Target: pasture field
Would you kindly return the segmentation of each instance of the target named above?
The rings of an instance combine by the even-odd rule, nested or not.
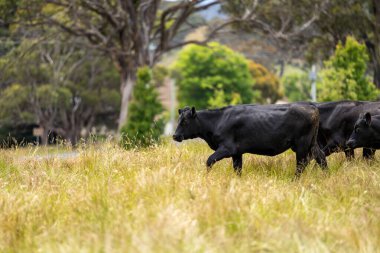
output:
[[[230,158],[218,162],[210,173],[206,173],[205,162],[212,151],[203,142],[189,141],[178,145],[170,141],[159,146],[137,151],[124,151],[111,141],[101,145],[83,145],[78,149],[79,155],[66,159],[53,158],[35,159],[36,153],[46,153],[31,147],[18,150],[0,150],[0,252],[380,252],[380,155],[376,155],[376,161],[369,162],[358,159],[348,162],[341,153],[328,157],[330,172],[323,172],[314,163],[307,167],[300,180],[294,181],[295,157],[291,151],[275,157],[244,155],[242,178],[234,174]]]

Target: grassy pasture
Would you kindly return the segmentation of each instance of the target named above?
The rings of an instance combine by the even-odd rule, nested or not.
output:
[[[245,155],[243,162],[243,175],[240,179],[234,174],[230,158],[216,164],[210,174],[205,172],[205,162],[211,151],[203,142],[189,141],[179,145],[170,142],[156,147],[138,151],[124,151],[112,142],[97,146],[92,145],[79,147],[79,156],[67,159],[35,159],[35,155],[61,151],[30,148],[0,151],[0,252],[380,252],[380,154],[373,163],[359,159],[347,162],[342,154],[335,154],[328,158],[330,170],[327,174],[311,163],[298,181],[292,181],[295,169],[295,156],[291,151],[275,157]]]

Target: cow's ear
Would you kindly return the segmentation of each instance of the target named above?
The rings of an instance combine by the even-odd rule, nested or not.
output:
[[[371,115],[368,111],[367,114],[366,112],[364,116],[365,122],[369,127],[371,123]]]
[[[182,113],[182,109],[178,109],[178,114],[180,115]]]
[[[195,107],[192,107],[191,109],[191,113],[192,117],[196,117],[196,111]]]

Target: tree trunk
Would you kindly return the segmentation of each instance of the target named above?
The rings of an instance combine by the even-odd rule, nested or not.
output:
[[[378,62],[377,65],[374,61],[374,72],[373,81],[378,89],[380,89],[380,65]]]
[[[373,70],[373,81],[377,88],[380,89],[380,57],[379,52],[380,54],[380,48],[370,41],[367,36],[364,37],[365,41],[365,44],[369,53],[371,61],[371,65]]]
[[[74,128],[70,133],[70,135],[68,139],[71,143],[71,144],[73,147],[76,146],[77,143],[80,137],[80,135],[77,130],[77,129]]]
[[[48,145],[49,140],[49,136],[50,130],[48,127],[43,126],[42,129],[43,127],[43,133],[41,137],[41,145],[45,146]]]
[[[132,94],[133,88],[136,82],[136,73],[132,73],[128,75],[121,75],[121,105],[118,123],[118,131],[120,132],[121,128],[125,125],[127,121],[128,111],[129,102],[131,98]]]
[[[373,10],[375,18],[374,19],[373,23],[374,43],[374,49],[372,53],[372,57],[374,72],[374,80],[373,80],[376,86],[376,87],[380,89],[380,1],[378,0],[373,0]]]
[[[46,131],[44,127],[44,129],[41,137],[41,145],[46,146],[48,143],[49,135],[49,131]]]
[[[285,68],[285,62],[282,58],[279,62],[280,68],[279,76],[280,78],[283,77],[284,72]]]

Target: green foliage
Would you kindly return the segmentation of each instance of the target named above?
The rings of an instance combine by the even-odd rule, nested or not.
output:
[[[153,84],[157,87],[163,86],[164,84],[165,79],[169,74],[169,70],[165,67],[161,65],[157,65],[152,69],[153,75],[153,81],[152,79]]]
[[[259,92],[260,96],[256,96],[256,101],[260,103],[274,103],[283,96],[279,80],[276,75],[275,75],[262,65],[257,63],[253,61],[249,61],[249,69],[252,76],[254,80],[253,89],[255,92]]]
[[[110,65],[110,61],[92,55],[89,60],[81,64],[77,71],[75,71],[66,86],[76,97],[80,98],[83,104],[89,107],[93,107],[97,113],[107,112],[111,114],[118,114],[120,105],[121,98],[119,88],[119,75],[115,69]]]
[[[27,87],[24,87],[18,83],[14,83],[6,88],[1,92],[0,99],[0,116],[2,120],[2,124],[6,123],[9,124],[16,124],[20,122],[27,123],[33,123],[34,119],[34,116],[31,110],[30,111],[29,97],[31,89]]]
[[[175,66],[175,70],[178,75],[177,79],[179,104],[180,108],[186,105],[194,106],[198,108],[203,108],[219,106],[235,103],[251,103],[253,99],[252,84],[252,78],[249,72],[247,61],[244,57],[225,46],[212,42],[206,47],[195,45],[190,45],[183,49]]]
[[[310,18],[311,11],[315,8],[320,8],[323,3],[321,0],[268,0],[261,4],[253,4],[254,1],[250,0],[240,0],[236,1],[223,1],[222,9],[229,14],[237,18],[241,18],[247,15],[247,10],[251,10],[255,5],[254,10],[255,18],[265,22],[265,26],[254,22],[238,22],[237,26],[250,32],[254,31],[255,32],[261,31],[268,32],[269,27],[276,31],[283,29],[283,32],[287,32],[292,29],[301,25]],[[281,27],[284,21],[284,17],[290,17],[292,21],[287,23],[287,26]]]
[[[225,93],[221,85],[219,85],[218,88],[215,89],[214,94],[209,100],[208,103],[211,108],[219,108],[228,105],[234,105],[241,104],[242,102],[241,97],[239,93],[233,92],[231,95],[231,99],[232,100],[228,101]]]
[[[282,84],[284,88],[284,93],[287,98],[289,102],[304,101],[310,100],[310,90],[311,88],[310,81],[306,72],[299,69],[292,69],[291,71],[285,72],[285,73],[281,79]]]
[[[340,41],[344,41],[348,35],[352,35],[358,38],[362,38],[364,35],[369,37],[370,41],[374,44],[376,43],[373,37],[374,27],[371,22],[375,18],[373,14],[373,7],[371,2],[376,2],[372,0],[329,0],[328,9],[320,12],[320,18],[314,22],[314,26],[319,35],[303,42],[307,44],[306,52],[305,50],[306,57],[309,62],[314,62],[321,59],[328,59],[336,45]]]
[[[365,45],[359,43],[354,37],[348,36],[345,45],[338,43],[334,55],[330,57],[330,59],[324,62],[325,67],[320,73],[321,80],[318,84],[318,99],[321,101],[328,101],[345,99],[360,100],[371,100],[376,99],[379,93],[376,89],[375,85],[372,83],[366,75],[367,64],[369,59]]]
[[[14,17],[16,13],[18,5],[20,1],[18,0],[0,0],[0,27],[1,29],[2,22],[6,24],[10,22]]]
[[[135,86],[132,99],[130,103],[127,123],[121,130],[122,139],[121,143],[123,147],[127,148],[142,147],[146,147],[152,145],[158,141],[163,130],[164,122],[160,117],[164,109],[158,99],[158,94],[153,84],[151,70],[147,67],[138,69],[136,86]]]
[[[249,32],[260,33],[280,38],[280,42],[276,47],[286,55],[302,55],[309,63],[313,63],[328,59],[331,55],[336,45],[340,41],[344,41],[348,35],[352,35],[365,41],[372,63],[369,67],[369,72],[373,77],[375,84],[380,88],[380,1],[374,0],[268,0],[261,4],[253,5],[253,0],[241,0],[237,1],[223,1],[222,9],[237,18],[247,17],[248,11],[253,10],[255,20],[260,20],[260,22],[239,22],[235,25]],[[275,34],[274,31],[281,31]]]
[[[0,59],[1,80],[2,86],[0,100],[0,113],[2,120],[1,125],[27,124],[34,123],[52,131],[59,131],[59,135],[64,138],[71,138],[72,144],[75,139],[79,139],[81,130],[85,128],[89,129],[98,123],[97,119],[101,117],[101,124],[113,126],[120,104],[119,77],[117,72],[108,61],[90,51],[85,52],[72,45],[72,41],[46,41],[42,47],[33,40],[24,39],[20,45],[14,48]]]
[[[67,108],[70,104],[72,96],[71,92],[68,88],[64,87],[57,87],[53,85],[49,84],[43,84],[45,85],[38,86],[36,89],[35,93],[35,97],[38,101],[39,105],[43,108],[48,108],[52,106],[58,106],[62,108]]]

